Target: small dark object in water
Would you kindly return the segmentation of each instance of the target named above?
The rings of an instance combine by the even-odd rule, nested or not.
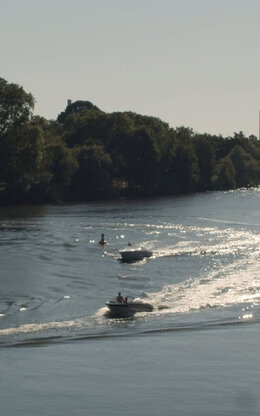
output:
[[[102,232],[101,236],[101,240],[100,238],[99,244],[102,245],[106,244],[107,242],[104,237],[104,235]]]

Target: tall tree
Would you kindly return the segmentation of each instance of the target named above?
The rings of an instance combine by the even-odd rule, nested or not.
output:
[[[61,112],[58,116],[57,121],[60,123],[64,122],[67,117],[72,114],[79,113],[90,110],[99,110],[98,107],[97,107],[91,103],[92,102],[79,100],[72,103],[68,103],[67,107],[66,107],[65,111]]]
[[[2,78],[0,78],[0,139],[11,129],[17,128],[21,128],[29,119],[32,114],[32,112],[34,105],[34,101],[33,97],[30,93],[26,93],[21,86],[8,82]]]
[[[72,184],[72,190],[75,195],[84,200],[93,199],[102,199],[111,195],[112,189],[112,177],[111,173],[112,167],[112,162],[109,154],[105,152],[103,145],[98,144],[94,144],[94,138],[92,144],[83,146],[78,149],[79,154],[78,158],[79,168],[77,172],[75,173]]]

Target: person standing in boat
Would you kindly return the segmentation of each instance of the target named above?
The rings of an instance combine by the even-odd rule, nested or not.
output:
[[[122,295],[121,297],[121,292],[119,292],[117,298],[116,297],[116,302],[121,303],[125,302],[124,301],[124,299]]]

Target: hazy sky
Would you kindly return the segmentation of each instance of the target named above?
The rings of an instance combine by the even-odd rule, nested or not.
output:
[[[258,115],[260,108],[260,0],[56,0],[0,0],[1,77],[10,82],[19,84],[36,99],[35,113],[53,120],[66,107],[67,99],[90,101],[106,112],[127,111],[158,117],[173,127],[184,125],[202,133],[230,135],[241,130],[246,134],[258,134]]]

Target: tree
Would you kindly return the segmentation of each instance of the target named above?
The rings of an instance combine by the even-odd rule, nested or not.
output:
[[[65,110],[59,114],[57,120],[59,123],[63,123],[68,116],[75,113],[80,113],[84,111],[92,110],[96,110],[100,111],[99,108],[92,104],[91,102],[87,101],[78,100],[73,103],[68,104]]]
[[[216,165],[214,171],[214,173],[212,177],[212,188],[218,190],[222,190],[233,189],[237,186],[235,178],[236,172],[235,168],[230,157],[227,156],[219,161]]]
[[[10,83],[0,77],[0,140],[11,128],[12,130],[23,127],[26,122],[30,119],[34,105],[34,101],[33,97],[30,93],[26,93],[23,88],[16,84]]]
[[[109,154],[105,152],[103,145],[93,144],[89,145],[84,145],[78,149],[79,154],[78,156],[79,170],[75,173],[72,184],[72,192],[77,195],[78,198],[82,200],[101,199],[111,196],[112,190],[112,162]],[[93,143],[94,139],[92,139]]]
[[[172,161],[171,174],[173,179],[172,184],[172,192],[177,193],[193,192],[197,190],[197,186],[199,182],[199,173],[198,160],[191,142],[190,143],[180,144],[176,150],[176,153]]]
[[[259,184],[260,176],[260,166],[259,161],[255,160],[244,148],[237,144],[230,153],[230,158],[231,158],[236,171],[236,182],[239,187],[244,187]]]
[[[78,168],[78,164],[77,160],[75,156],[71,150],[67,148],[61,140],[57,140],[56,142],[49,144],[46,148],[45,162],[48,166],[48,171],[52,174],[52,178],[51,183],[57,185],[69,185],[71,181],[73,175]]]
[[[199,188],[202,192],[203,191],[211,188],[211,182],[212,174],[215,162],[216,156],[215,146],[213,145],[214,141],[212,137],[206,134],[202,135],[195,136],[194,140],[196,155],[198,160],[199,172],[200,173]]]
[[[9,131],[3,138],[0,144],[0,159],[2,167],[0,179],[4,182],[7,193],[11,199],[17,201],[24,200],[30,192],[31,187],[41,182],[41,173],[44,150],[44,140],[41,129],[36,126],[27,124],[27,125],[14,132]]]

